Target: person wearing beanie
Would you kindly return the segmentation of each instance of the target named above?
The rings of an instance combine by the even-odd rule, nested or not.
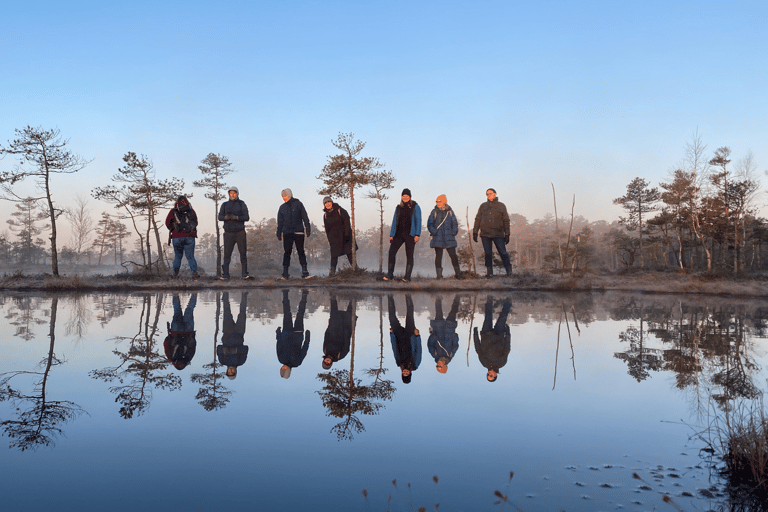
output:
[[[430,234],[430,247],[435,249],[435,259],[436,279],[442,279],[442,264],[443,250],[446,249],[453,265],[456,279],[461,278],[461,272],[456,251],[457,243],[456,236],[458,233],[458,221],[452,209],[447,203],[447,196],[443,194],[436,197],[436,205],[428,217],[427,228]]]
[[[288,279],[291,254],[295,245],[302,271],[302,279],[311,277],[307,268],[307,261],[304,249],[305,238],[309,237],[311,233],[311,226],[305,209],[301,201],[294,197],[290,188],[286,188],[280,192],[284,202],[279,208],[277,216],[277,226],[276,235],[278,239],[283,242],[284,253],[283,260],[283,273],[280,279]]]
[[[193,279],[197,280],[199,278],[198,267],[194,254],[195,247],[196,229],[198,222],[197,216],[186,196],[179,196],[173,207],[168,214],[165,221],[166,227],[170,230],[169,237],[170,237],[169,244],[173,246],[174,252],[174,258],[172,266],[173,270],[173,277],[178,277],[182,260],[182,255],[186,257]]]
[[[174,312],[172,321],[168,323],[168,335],[164,342],[165,354],[174,367],[178,370],[182,370],[188,366],[195,354],[196,348],[196,336],[194,324],[194,310],[197,300],[197,293],[193,293],[188,300],[186,307],[182,313],[181,301],[178,294],[173,294],[172,301]]]
[[[420,366],[422,349],[420,332],[415,326],[413,300],[408,293],[405,298],[406,302],[406,316],[405,327],[401,324],[397,316],[394,298],[392,294],[388,296],[388,313],[390,325],[390,338],[396,363],[401,372],[402,382],[406,384],[411,383],[412,373]]]
[[[235,321],[232,314],[228,292],[223,292],[222,296],[223,310],[223,319],[221,344],[216,347],[217,358],[220,364],[227,367],[226,372],[226,376],[233,381],[237,375],[237,368],[245,363],[247,359],[249,348],[244,342],[244,337],[246,326],[246,309],[248,292],[243,292],[241,295],[237,320]]]
[[[329,274],[331,277],[335,274],[339,256],[346,256],[351,266],[353,262],[352,255],[352,231],[350,217],[346,210],[336,203],[332,201],[331,197],[327,196],[323,198],[324,212],[324,226],[330,249],[331,256]]]
[[[478,233],[482,239],[485,258],[485,265],[487,270],[486,277],[493,277],[493,270],[492,250],[495,245],[506,271],[507,276],[512,276],[512,267],[506,247],[510,239],[510,219],[505,205],[498,201],[495,189],[489,188],[486,192],[487,201],[480,206],[475,218],[473,230],[473,241],[478,242]]]
[[[224,235],[224,252],[220,279],[227,281],[230,277],[229,269],[231,258],[235,245],[237,245],[240,257],[242,279],[251,279],[247,269],[246,238],[245,223],[250,220],[249,214],[247,206],[239,197],[239,191],[237,187],[231,186],[228,190],[229,201],[222,203],[218,216],[218,221],[223,221]]]
[[[336,296],[332,294],[330,301],[330,314],[328,322],[328,326],[324,334],[322,369],[329,370],[333,363],[343,359],[350,352],[353,326],[353,317],[354,315],[352,301],[348,303],[346,310],[340,310]]]
[[[401,202],[396,207],[390,232],[390,247],[388,257],[388,272],[382,279],[386,281],[393,280],[397,253],[401,246],[405,244],[406,258],[406,267],[403,281],[410,281],[414,263],[413,257],[415,246],[419,239],[422,227],[420,206],[411,198],[411,189],[404,188],[401,195]]]

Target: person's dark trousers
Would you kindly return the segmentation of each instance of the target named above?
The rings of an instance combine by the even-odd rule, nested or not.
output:
[[[454,269],[459,268],[459,263],[457,253],[455,247],[445,248],[448,254]],[[442,268],[443,250],[445,249],[438,247],[435,248],[435,268]]]
[[[229,272],[229,268],[233,251],[235,245],[237,245],[239,251],[242,274],[244,276],[248,275],[246,251],[246,234],[245,229],[237,232],[224,232],[223,242],[224,240],[224,252],[222,266],[222,276],[227,278],[230,277]]]
[[[285,268],[290,266],[290,262],[293,245],[295,244],[300,265],[304,268],[307,266],[307,262],[304,248],[305,236],[304,234],[289,233],[284,233],[283,238],[284,255],[283,258],[283,267]]]
[[[512,266],[510,260],[503,237],[481,237],[485,258],[485,265],[488,269],[493,267],[492,254],[492,247],[495,245],[501,259],[504,267],[508,268]]]
[[[388,298],[388,314],[391,328],[396,335],[403,332],[403,328],[397,316],[394,298],[391,294]],[[412,299],[410,295],[406,295],[406,318],[405,333],[409,336],[415,333],[414,307]]]
[[[406,258],[406,276],[410,277],[409,269],[412,269],[414,264],[414,250],[416,242],[414,241],[414,237],[409,236],[403,237],[399,237],[395,236],[390,245],[388,259],[388,274],[393,275],[395,266],[397,253],[402,245],[405,244]]]
[[[292,320],[290,301],[288,294],[288,290],[283,290],[283,332],[304,332],[303,322],[307,299],[307,293],[303,293],[301,298],[296,316],[295,324]]]
[[[511,310],[511,301],[507,298],[503,304],[502,310],[495,325],[493,323],[493,299],[489,296],[487,299],[485,307],[485,316],[481,332],[491,332],[504,333],[506,330],[506,326],[507,318]]]
[[[330,268],[334,271],[335,271],[338,263],[338,256],[332,256],[330,262]],[[349,254],[345,254],[349,262],[350,266],[352,265],[352,256],[350,252]]]

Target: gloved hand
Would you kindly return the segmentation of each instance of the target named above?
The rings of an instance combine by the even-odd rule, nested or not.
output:
[[[311,233],[310,230],[306,230],[305,233],[306,238],[309,238]]]
[[[510,235],[505,235],[504,239],[505,245],[508,245],[510,240]]]
[[[278,235],[277,236],[278,241],[282,241],[282,236]]]
[[[477,243],[478,241],[478,236],[476,232],[474,232],[472,236],[474,242]]]
[[[225,216],[225,220],[237,220],[237,217],[234,215],[228,214]]]

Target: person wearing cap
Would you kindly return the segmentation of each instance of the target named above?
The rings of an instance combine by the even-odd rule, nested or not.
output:
[[[401,202],[396,207],[390,232],[390,247],[388,257],[388,273],[382,278],[387,281],[393,280],[397,253],[401,246],[405,244],[406,258],[406,267],[403,281],[410,281],[414,263],[413,257],[415,245],[419,240],[422,227],[420,206],[411,198],[411,189],[405,188],[401,195]]]
[[[457,244],[456,237],[458,233],[458,222],[452,209],[447,203],[447,196],[443,194],[436,197],[436,205],[428,217],[427,228],[430,234],[430,247],[435,249],[435,266],[437,279],[442,279],[442,263],[443,249],[447,250],[453,266],[456,278],[458,279],[462,276],[456,251]]]
[[[339,256],[346,256],[351,266],[352,264],[352,233],[350,217],[347,211],[338,204],[333,202],[330,196],[323,197],[324,213],[324,226],[326,235],[329,243],[331,256],[329,274],[331,277],[335,274]]]
[[[276,235],[279,240],[283,241],[284,252],[283,261],[283,273],[280,279],[288,279],[291,255],[294,243],[302,270],[302,278],[310,277],[307,267],[307,261],[304,249],[305,238],[309,237],[311,233],[311,227],[306,210],[300,200],[294,198],[290,187],[281,191],[281,195],[284,202],[279,208],[277,216],[277,228]]]
[[[478,242],[478,233],[481,237],[485,256],[486,276],[493,277],[493,267],[492,250],[495,245],[508,276],[512,275],[512,267],[506,247],[510,239],[510,219],[505,205],[498,201],[495,189],[489,188],[486,192],[487,201],[480,205],[475,218],[473,230],[473,241]]]
[[[305,333],[303,324],[308,294],[308,290],[303,289],[296,316],[295,323],[292,318],[289,296],[289,290],[284,289],[282,302],[283,308],[283,326],[276,329],[276,348],[278,360],[282,365],[280,369],[281,378],[289,379],[292,369],[301,365],[308,352],[310,340],[310,330]]]
[[[443,319],[442,301],[442,297],[438,295],[435,302],[435,319],[430,321],[430,334],[427,345],[429,351],[435,360],[436,364],[436,370],[443,374],[447,373],[448,364],[457,352],[459,347],[459,336],[456,332],[458,325],[456,319],[460,304],[459,296],[455,294],[451,309],[447,317]]]
[[[220,279],[227,280],[230,278],[229,269],[232,253],[235,245],[237,245],[240,257],[241,269],[243,279],[250,279],[247,266],[246,245],[246,238],[245,223],[250,220],[249,214],[247,206],[239,197],[239,191],[237,187],[231,186],[228,190],[229,200],[225,202],[221,205],[218,217],[218,221],[223,221],[224,235],[224,252],[222,266],[222,274]]]
[[[506,298],[503,304],[501,312],[495,324],[493,322],[493,298],[489,295],[486,300],[484,321],[478,336],[478,328],[474,327],[474,344],[480,363],[488,369],[486,377],[489,382],[496,382],[499,371],[507,362],[511,347],[510,329],[506,322],[511,309],[511,300]]]
[[[243,292],[241,296],[237,320],[235,321],[232,314],[228,292],[222,293],[223,311],[223,319],[221,344],[216,347],[217,358],[220,364],[227,367],[226,372],[226,376],[233,381],[237,375],[237,368],[245,363],[247,359],[249,348],[244,342],[244,337],[246,326],[246,312],[248,292]]]
[[[173,246],[175,256],[172,264],[173,272],[173,277],[178,277],[182,260],[182,255],[186,257],[188,263],[194,279],[199,278],[198,267],[194,254],[195,247],[196,229],[198,222],[196,213],[186,197],[179,196],[173,207],[169,212],[166,218],[165,224],[170,231],[169,235],[170,239],[169,243]]]
[[[336,295],[331,295],[330,306],[330,314],[327,328],[324,335],[322,369],[329,370],[334,362],[341,360],[350,352],[353,324],[353,310],[352,301],[349,302],[346,310],[340,310],[338,306],[338,301]]]
[[[410,383],[412,379],[412,374],[419,366],[421,361],[422,349],[420,331],[415,327],[414,312],[414,307],[411,295],[407,294],[405,298],[406,302],[406,317],[405,326],[402,325],[397,317],[394,298],[392,294],[388,296],[388,313],[390,325],[390,339],[396,363],[401,372],[401,377],[404,384]]]

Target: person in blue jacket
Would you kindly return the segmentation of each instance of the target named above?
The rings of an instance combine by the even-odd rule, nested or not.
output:
[[[462,276],[456,251],[457,244],[456,237],[458,233],[458,221],[452,209],[447,203],[447,196],[443,194],[436,197],[436,205],[428,217],[427,228],[430,234],[430,247],[435,249],[435,266],[437,279],[442,279],[442,265],[443,249],[447,251],[452,263],[457,280]]]
[[[442,297],[437,295],[435,305],[435,319],[430,321],[430,334],[427,345],[430,353],[435,360],[437,372],[444,374],[447,373],[448,365],[458,350],[459,346],[459,336],[456,332],[458,325],[456,319],[459,309],[460,303],[460,299],[458,295],[454,296],[451,309],[447,317],[443,319]]]
[[[309,237],[311,233],[311,227],[306,210],[301,201],[294,197],[290,188],[285,188],[281,193],[284,203],[280,206],[277,217],[277,229],[276,233],[278,240],[283,241],[284,250],[282,279],[288,279],[291,255],[294,243],[302,270],[302,277],[306,279],[309,275],[304,247],[305,238]]]
[[[422,349],[420,331],[415,327],[413,302],[410,295],[406,295],[406,320],[404,328],[397,317],[394,299],[393,295],[388,295],[388,312],[390,324],[390,337],[396,364],[400,368],[403,384],[411,383],[412,373],[420,366]]]
[[[388,258],[388,273],[382,278],[387,281],[394,280],[394,271],[397,253],[402,245],[405,245],[406,257],[406,268],[403,281],[410,281],[414,263],[413,257],[415,246],[419,239],[422,227],[420,206],[411,198],[411,189],[405,188],[401,195],[401,202],[396,206],[390,233],[390,246]]]

